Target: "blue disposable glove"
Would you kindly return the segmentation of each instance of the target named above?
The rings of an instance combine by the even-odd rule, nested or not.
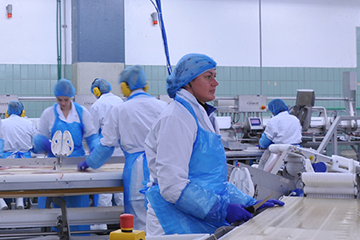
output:
[[[87,165],[86,161],[81,161],[83,162],[80,162],[77,166],[78,171],[85,171],[88,167],[89,169],[88,163]]]
[[[35,153],[47,153],[51,151],[51,143],[49,139],[45,136],[41,134],[38,134],[34,136],[33,140],[33,144],[34,146],[32,150]]]
[[[327,168],[324,162],[319,162],[315,163],[312,163],[312,166],[315,172],[326,172],[327,170]]]
[[[227,210],[227,214],[226,221],[230,223],[232,223],[238,221],[247,221],[252,218],[252,214],[245,209],[247,207],[244,205],[240,204],[230,203],[228,206]]]
[[[264,204],[260,206],[257,210],[260,210],[266,208],[274,207],[276,205],[283,206],[285,203],[279,200],[274,199],[270,199],[268,200],[264,203]],[[260,200],[258,200],[254,205],[262,201]]]

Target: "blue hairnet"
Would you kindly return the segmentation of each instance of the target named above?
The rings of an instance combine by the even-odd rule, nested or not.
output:
[[[178,62],[170,76],[167,79],[167,92],[170,97],[173,98],[175,97],[177,91],[181,88],[185,86],[191,81],[201,74],[210,69],[216,68],[216,62],[211,58],[203,54],[192,53],[184,56]]]
[[[93,89],[96,87],[98,87],[101,93],[102,94],[110,92],[112,89],[111,84],[107,81],[106,80],[101,78],[98,78],[94,80],[91,86],[91,93],[93,93]]]
[[[146,76],[144,71],[142,67],[138,65],[136,65],[129,67],[125,68],[121,74],[119,79],[120,83],[122,82],[126,82],[128,85],[130,90],[134,90],[140,88],[144,88],[146,85]]]
[[[273,100],[269,102],[268,107],[268,108],[275,116],[279,113],[283,111],[288,111],[288,107],[283,100],[279,99],[273,99]]]
[[[75,89],[71,82],[69,80],[65,79],[60,79],[56,84],[54,87],[54,93],[55,97],[61,96],[72,97],[75,95]]]
[[[8,109],[8,114],[9,116],[13,114],[19,115],[19,117],[24,109],[24,107],[22,103],[18,101],[13,100],[9,102]]]

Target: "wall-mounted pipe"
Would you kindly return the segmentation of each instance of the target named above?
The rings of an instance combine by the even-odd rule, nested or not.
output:
[[[61,73],[62,69],[61,62],[62,64],[61,57],[61,18],[61,0],[55,0],[57,1],[56,14],[56,27],[57,45],[57,70],[58,80],[62,78],[62,74]]]

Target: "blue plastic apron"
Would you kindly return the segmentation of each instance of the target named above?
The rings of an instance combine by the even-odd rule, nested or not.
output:
[[[139,156],[143,154],[143,169],[142,169],[144,177],[144,180],[148,182],[150,174],[148,168],[147,162],[145,154],[145,151],[142,151],[133,153],[129,153],[122,148],[120,142],[120,146],[124,153],[125,157],[125,164],[123,172],[123,176],[124,196],[124,209],[125,213],[129,213],[134,214],[133,209],[133,208],[130,204],[130,197],[133,195],[132,192],[138,192],[141,190],[139,189],[135,189],[132,187],[130,187],[134,184],[131,180],[133,170],[134,171],[139,171],[139,169],[133,169],[133,166],[136,160]],[[128,98],[125,100],[128,101],[134,98],[135,96],[144,95],[151,97],[153,97],[152,96],[144,92],[140,92],[132,95]]]
[[[62,133],[66,130],[70,132],[74,142],[74,149],[72,153],[69,157],[76,157],[85,156],[85,153],[84,148],[82,143],[83,141],[83,136],[84,126],[82,120],[83,115],[83,111],[82,107],[78,104],[74,102],[73,103],[78,114],[79,115],[80,123],[75,122],[71,123],[68,123],[61,120],[57,111],[56,108],[58,104],[56,103],[54,106],[55,121],[51,132],[51,138],[52,138],[56,131],[60,130]],[[51,151],[48,153],[48,157],[55,157],[55,156]]]
[[[212,132],[208,132],[201,127],[200,126],[194,111],[190,104],[176,95],[175,100],[181,103],[192,114],[196,121],[198,127],[196,140],[193,145],[193,150],[189,164],[189,170],[188,179],[193,183],[197,184],[203,188],[213,190],[223,199],[228,199],[227,184],[227,169],[225,152],[221,140],[221,136]],[[182,211],[177,209],[174,204],[166,201],[160,194],[159,186],[156,184],[146,192],[146,196],[150,202],[160,223],[166,234],[214,233],[217,228],[221,226],[229,225],[226,221],[211,224],[199,218],[187,214]]]
[[[74,142],[74,149],[72,153],[69,157],[80,157],[85,156],[85,153],[82,142],[84,126],[82,120],[83,114],[83,110],[81,106],[77,103],[73,102],[80,119],[80,123],[75,122],[71,123],[68,123],[61,120],[57,111],[56,112],[56,108],[58,104],[54,104],[54,112],[56,117],[51,133],[51,139],[57,130],[59,130],[63,133],[66,130],[70,132]],[[65,200],[67,208],[72,207],[89,207],[89,195],[82,195],[78,196],[66,196],[61,198]],[[70,231],[79,231],[90,230],[90,225],[70,225]],[[55,157],[52,152],[48,153],[48,157]],[[59,208],[57,205],[53,204],[55,208]],[[53,228],[54,232],[58,230]],[[41,202],[44,200],[40,198]],[[40,206],[40,200],[39,203]]]
[[[14,158],[31,158],[31,154],[30,151],[24,152],[10,152],[6,151],[5,153],[4,151],[4,158],[9,158],[7,157]]]

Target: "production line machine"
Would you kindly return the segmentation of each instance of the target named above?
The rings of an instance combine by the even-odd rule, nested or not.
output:
[[[301,146],[308,148],[319,149],[328,153],[337,155],[339,150],[338,147],[346,145],[351,147],[356,159],[360,160],[360,119],[356,115],[356,101],[357,79],[356,72],[344,72],[343,77],[343,98],[336,97],[332,98],[326,97],[315,97],[315,92],[311,89],[298,89],[296,97],[279,97],[284,100],[291,100],[295,104],[288,109],[290,113],[298,118],[302,126],[302,141]],[[220,128],[223,144],[226,150],[228,160],[234,163],[238,160],[248,162],[252,160],[257,162],[260,158],[263,152],[256,147],[271,115],[267,108],[267,102],[278,97],[267,97],[264,95],[241,95],[233,97],[220,97],[215,99],[214,106],[217,107],[216,113]],[[343,111],[327,110],[325,107],[315,106],[315,100],[344,102],[345,110]]]
[[[238,226],[222,227],[212,236],[207,237],[206,240],[215,239],[231,240],[236,239],[336,239],[359,239],[360,233],[358,226],[360,222],[359,209],[360,205],[359,194],[359,183],[360,163],[356,160],[336,155],[327,156],[313,149],[284,144],[273,144],[265,151],[257,166],[250,166],[240,163],[238,167],[229,166],[230,171],[241,169],[238,179],[230,177],[230,179],[235,185],[239,182],[244,181],[246,172],[250,173],[254,188],[253,192],[256,199],[263,199],[271,193],[273,198],[279,198],[286,203],[283,207],[270,208],[254,216],[251,220]],[[326,167],[319,171],[318,165]],[[246,192],[247,188],[242,190]]]

